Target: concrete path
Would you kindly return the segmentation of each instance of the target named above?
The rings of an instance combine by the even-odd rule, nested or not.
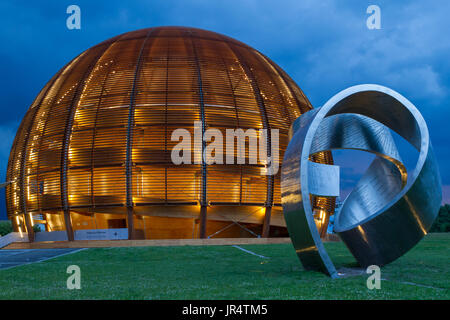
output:
[[[169,239],[147,240],[86,240],[64,241],[27,242],[17,243],[19,242],[12,243],[5,247],[4,250],[21,249],[50,249],[73,248],[89,248],[112,247],[129,247],[152,246],[186,246],[223,245],[242,245],[265,244],[278,244],[291,243],[290,238],[213,238],[211,239]]]
[[[68,249],[31,249],[9,250],[0,250],[0,270],[8,269],[14,267],[26,264],[44,261],[49,259],[83,250],[83,249],[70,248]]]

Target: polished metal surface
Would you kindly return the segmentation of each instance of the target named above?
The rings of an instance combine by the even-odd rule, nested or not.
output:
[[[295,249],[305,269],[310,270],[319,270],[329,275],[334,278],[338,276],[335,268],[323,245],[313,217],[310,198],[310,193],[307,185],[309,153],[303,152],[306,141],[306,136],[311,125],[317,114],[320,109],[314,109],[307,112],[296,121],[293,126],[293,135],[285,152],[281,175],[281,192],[283,211],[288,231]]]
[[[324,164],[308,161],[309,168],[308,173],[308,180],[310,183],[310,192],[312,195],[323,196],[332,196],[336,197],[339,196],[339,167],[334,165],[330,165]]]
[[[401,172],[406,173],[406,170],[388,128],[382,124],[365,116],[354,114],[339,114],[324,118],[316,132],[311,148],[312,154],[328,150],[339,149],[352,149],[370,152],[390,160],[396,165]]]
[[[386,87],[368,84],[351,87],[332,97],[323,107],[307,112],[296,120],[289,133],[292,137],[285,154],[282,170],[282,199],[284,215],[293,244],[300,259],[305,268],[322,271],[333,277],[337,276],[335,268],[324,248],[315,226],[310,199],[313,190],[324,183],[310,180],[322,177],[308,172],[312,168],[309,164],[311,156],[317,152],[338,149],[355,149],[370,152],[376,155],[366,172],[345,200],[335,219],[335,231],[339,234],[359,263],[363,267],[374,264],[382,266],[398,258],[414,246],[427,232],[437,215],[441,200],[441,185],[438,168],[433,153],[426,124],[422,116],[411,102],[396,92]],[[393,130],[416,148],[419,154],[416,166],[411,172],[407,173],[391,135],[389,129]]]

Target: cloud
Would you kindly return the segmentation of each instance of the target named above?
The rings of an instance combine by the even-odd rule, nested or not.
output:
[[[369,30],[363,26],[364,18],[360,11],[344,11],[336,15],[343,23],[325,24],[325,28],[334,36],[330,39],[323,36],[320,42],[316,40],[313,47],[306,44],[305,60],[299,59],[296,78],[302,78],[302,82],[307,84],[308,88],[313,87],[313,97],[317,95],[321,104],[331,95],[326,89],[331,88],[334,92],[357,83],[379,83],[393,88],[414,100],[424,99],[436,105],[449,96],[449,89],[448,82],[444,83],[446,73],[442,68],[442,61],[446,61],[450,48],[450,42],[442,37],[443,26],[450,27],[443,7],[435,6],[433,11],[427,3],[415,4],[399,5],[395,7],[380,5],[382,16],[382,30]],[[449,8],[449,4],[441,3],[444,7]],[[450,68],[447,63],[446,71]],[[301,68],[299,64],[305,64]]]

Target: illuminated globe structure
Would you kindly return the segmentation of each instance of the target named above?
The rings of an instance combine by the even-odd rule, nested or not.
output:
[[[16,231],[27,231],[33,241],[32,224],[41,224],[47,232],[62,231],[68,240],[76,239],[79,230],[127,230],[129,239],[277,236],[286,232],[281,206],[280,175],[268,176],[260,174],[264,163],[250,164],[248,160],[243,164],[173,164],[170,151],[178,143],[171,140],[172,131],[181,127],[193,133],[194,121],[201,121],[203,129],[214,128],[223,132],[227,129],[279,129],[280,160],[288,143],[288,130],[295,119],[312,108],[302,91],[282,69],[258,51],[236,40],[213,32],[183,27],[157,27],[125,33],[103,42],[83,52],[64,67],[45,85],[27,112],[20,126],[13,144],[7,170],[7,181],[12,181],[6,188],[7,211]],[[318,224],[325,225],[334,205],[333,200],[312,196],[313,207],[322,215]],[[313,161],[332,164],[331,153],[325,152],[314,156]]]

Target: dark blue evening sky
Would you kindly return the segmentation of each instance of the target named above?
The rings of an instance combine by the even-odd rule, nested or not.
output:
[[[281,66],[295,80],[315,106],[320,106],[339,91],[353,85],[365,83],[375,83],[390,87],[408,98],[419,108],[428,124],[432,141],[440,167],[445,202],[450,202],[450,151],[449,147],[450,115],[450,40],[448,34],[450,27],[450,1],[360,1],[240,0],[207,0],[173,1],[169,0],[125,1],[20,1],[3,0],[0,4],[1,19],[0,38],[2,46],[0,57],[2,76],[0,82],[0,178],[3,182],[10,148],[19,123],[38,92],[61,67],[79,53],[108,38],[132,30],[154,26],[171,25],[193,26],[225,34],[244,42],[264,53]],[[81,9],[81,30],[67,30],[66,25],[66,7],[76,3]],[[370,30],[366,27],[367,7],[373,3],[381,8],[381,30]],[[357,164],[347,170],[348,177],[357,176],[366,165]],[[0,220],[5,217],[4,191],[0,197]]]

